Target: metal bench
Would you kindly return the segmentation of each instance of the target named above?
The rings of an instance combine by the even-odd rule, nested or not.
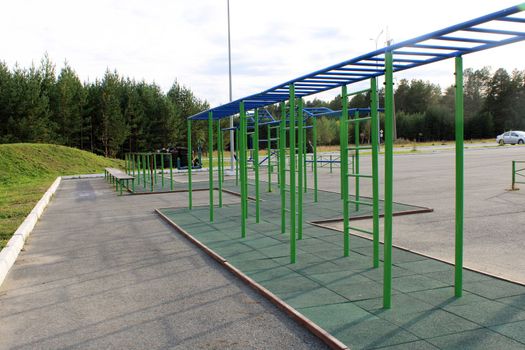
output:
[[[123,171],[119,169],[113,168],[105,168],[105,179],[112,184],[115,184],[115,188],[119,193],[119,195],[122,195],[122,189],[125,183],[126,188],[129,189],[129,179],[132,183],[132,191],[134,191],[134,181],[135,177],[127,174]]]

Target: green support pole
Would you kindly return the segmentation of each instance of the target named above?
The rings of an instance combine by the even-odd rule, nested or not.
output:
[[[271,186],[272,178],[272,174],[271,155],[271,128],[269,123],[267,126],[267,151],[268,171],[268,192],[272,192],[272,184]]]
[[[191,211],[192,208],[192,164],[193,160],[192,153],[192,142],[191,131],[192,121],[188,119],[187,124],[187,129],[188,127],[187,136],[188,160],[188,206]]]
[[[146,181],[147,175],[147,162],[146,155],[144,154],[142,156],[141,154],[142,161],[142,163],[143,187],[145,191],[147,184],[147,179]]]
[[[240,160],[240,177],[241,185],[240,183],[241,191],[241,237],[244,238],[246,237],[246,225],[247,217],[246,213],[247,209],[247,203],[246,199],[247,195],[245,191],[247,189],[244,185],[244,169],[246,166],[244,144],[245,136],[241,137],[237,137],[237,141],[241,140],[241,143],[237,142],[238,148],[239,149],[238,160]],[[240,117],[240,129],[237,134],[245,135],[244,131],[244,127],[246,116],[244,106],[244,102],[241,102],[239,107]]]
[[[153,153],[152,158],[153,156],[153,167],[154,181],[156,185],[157,183],[158,172],[157,165],[157,153]]]
[[[373,268],[379,268],[379,169],[378,171],[379,145],[378,134],[379,126],[378,109],[377,82],[377,78],[371,78],[371,101],[370,105],[371,111],[371,126],[372,148],[372,164],[373,208]]]
[[[132,161],[132,176],[135,177],[135,169],[136,165],[135,160],[135,154],[130,154]]]
[[[258,113],[258,109],[254,109],[254,134],[253,138],[254,150],[254,154],[253,158],[254,162],[255,180],[255,195],[256,201],[255,199],[256,213],[256,223],[259,223],[260,219],[260,210],[259,177],[259,126]]]
[[[393,203],[393,125],[394,111],[393,88],[393,57],[392,52],[385,52],[385,108],[385,143],[384,147],[385,151],[385,174],[384,187],[385,185],[384,196],[384,263],[383,304],[384,309],[391,309],[392,279],[392,225]]]
[[[164,188],[164,158],[164,154],[162,153],[160,154],[161,160],[161,184],[163,190]]]
[[[151,183],[150,186],[150,191],[153,192],[154,190],[154,183],[155,181],[154,176],[155,178],[154,171],[154,166],[153,164],[154,160],[152,156],[153,155],[154,157],[154,154],[149,154],[148,157],[149,175]]]
[[[213,202],[214,198],[213,190],[214,192],[213,175],[213,113],[210,111],[208,114],[208,145],[209,167],[209,217],[211,223],[214,219],[214,204]]]
[[[240,155],[239,148],[240,150],[239,141],[239,133],[237,128],[235,131],[235,145],[234,143],[236,155],[235,166],[235,174],[236,186],[240,185],[239,184],[239,165]]]
[[[281,181],[280,184],[281,206],[281,233],[284,234],[286,230],[286,163],[286,152],[285,154],[286,146],[286,115],[285,104],[283,101],[280,105],[281,112],[281,116],[279,128],[280,135],[279,140],[279,156],[280,166],[279,168]]]
[[[298,125],[297,129],[298,131],[298,164],[297,162],[298,177],[297,181],[298,193],[297,213],[298,217],[297,232],[298,240],[302,240],[302,229],[303,225],[302,220],[303,193],[303,183],[304,157],[303,130],[303,103],[302,98],[299,98],[298,103],[298,113],[297,117]]]
[[[512,181],[511,188],[512,190],[516,190],[515,185],[515,176],[516,172],[515,161],[512,161]]]
[[[304,123],[304,118],[301,114],[301,119],[303,122],[302,136],[303,136],[302,140],[303,148],[303,157],[302,161],[303,169],[303,173],[304,193],[308,192],[307,191],[307,165],[306,161],[307,155],[307,149],[306,145],[307,137],[306,138],[307,131],[306,126]]]
[[[344,252],[345,257],[349,256],[350,247],[349,236],[349,205],[348,201],[349,197],[348,184],[348,113],[348,97],[347,86],[342,86],[342,107],[340,125],[341,132],[340,143],[340,161],[341,183],[343,202],[343,222]]]
[[[169,157],[170,175],[170,191],[173,191],[173,168],[172,153],[169,153]]]
[[[341,199],[345,198],[344,197],[343,191],[344,193],[343,184],[345,183],[343,179],[344,179],[343,168],[343,160],[345,152],[345,150],[348,146],[348,145],[344,143],[344,137],[343,128],[344,122],[342,121],[346,118],[343,117],[344,110],[346,109],[346,114],[348,117],[348,107],[346,104],[346,108],[343,104],[342,109],[342,111],[339,123],[340,136],[340,162],[339,160],[340,166],[340,187]],[[341,90],[346,92],[347,88],[343,86]],[[344,99],[343,94],[342,96],[341,95],[343,101]],[[347,95],[345,94],[345,95],[347,99]]]
[[[222,133],[221,129],[220,120],[218,120],[217,127],[217,139],[218,161],[218,183],[219,191],[218,195],[219,199],[219,208],[222,208],[223,204],[222,191],[223,173],[222,166],[223,159],[222,148]]]
[[[137,184],[140,185],[141,181],[141,156],[140,154],[136,154],[137,166]]]
[[[296,261],[296,201],[295,199],[296,189],[295,149],[295,132],[296,128],[295,121],[295,88],[293,84],[289,87],[289,120],[290,118],[289,129],[290,134],[289,138],[290,148],[290,216],[290,261],[293,265]]]
[[[360,140],[359,141],[360,133],[360,122],[358,121],[359,117],[359,111],[356,111],[354,117],[356,120],[354,124],[355,149],[354,164],[355,162],[354,170],[354,174],[360,174],[359,152]],[[358,175],[355,178],[355,210],[357,211],[359,210],[360,190],[360,180]]]
[[[317,119],[315,116],[313,119],[312,137],[313,141],[313,164],[314,186],[314,202],[318,202],[318,184],[317,163]]]
[[[455,97],[455,123],[456,155],[456,187],[455,230],[455,297],[462,297],[462,284],[463,280],[462,276],[463,264],[463,227],[464,205],[464,112],[463,77],[463,63],[462,56],[456,56],[455,61],[456,89]]]

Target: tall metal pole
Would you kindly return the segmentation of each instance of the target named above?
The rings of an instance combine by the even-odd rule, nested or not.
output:
[[[385,143],[384,147],[385,151],[385,177],[384,184],[385,188],[384,193],[384,260],[383,307],[387,309],[391,308],[392,280],[392,225],[393,203],[393,144],[394,134],[393,130],[394,124],[393,77],[393,57],[392,52],[385,52]]]
[[[342,106],[340,124],[340,161],[341,183],[341,194],[343,199],[342,203],[343,203],[343,249],[344,256],[349,256],[349,248],[350,244],[349,239],[349,211],[348,204],[349,206],[348,198],[349,194],[348,185],[348,119],[349,115],[348,106],[348,100],[347,87],[346,85],[342,87],[341,97],[342,99]]]
[[[371,126],[372,148],[372,175],[373,197],[373,268],[379,268],[379,182],[378,159],[379,148],[378,111],[377,107],[378,103],[377,86],[377,82],[376,78],[371,78],[371,99],[370,103],[371,109]]]
[[[257,107],[254,111],[254,135],[253,140],[254,146],[253,144],[254,151],[253,156],[255,176],[255,195],[256,199],[255,203],[256,207],[256,223],[259,223],[260,219],[260,188],[259,180],[260,182],[259,171],[259,120],[258,111]]]
[[[458,56],[455,60],[456,90],[455,99],[455,115],[456,163],[456,182],[455,235],[455,297],[462,297],[462,280],[463,258],[463,226],[464,204],[464,123],[463,116],[464,118],[463,83],[463,65],[462,56]]]
[[[187,124],[188,129],[187,132],[188,136],[187,137],[188,146],[187,144],[188,151],[187,149],[188,155],[187,153],[188,160],[187,158],[188,164],[188,206],[191,211],[192,207],[192,164],[193,160],[192,153],[192,148],[191,129],[191,125],[192,121],[188,119]]]
[[[209,174],[209,218],[212,223],[214,219],[214,205],[213,200],[214,195],[213,190],[214,192],[213,173],[213,115],[211,111],[208,114],[208,140]]]
[[[296,156],[295,152],[296,146],[295,135],[296,131],[295,114],[295,87],[292,83],[289,88],[289,124],[290,164],[290,192],[289,190],[290,196],[290,261],[293,265],[296,261],[296,196],[296,161],[295,163]]]
[[[227,12],[228,34],[228,56],[229,78],[229,101],[232,102],[232,81],[231,58],[231,47],[230,24],[230,11],[229,0],[227,0]],[[234,170],[234,162],[236,162],[234,155],[235,151],[235,147],[234,142],[235,137],[233,127],[234,127],[233,116],[230,116],[230,170],[232,174]]]
[[[286,148],[286,116],[285,103],[281,101],[280,107],[281,111],[281,115],[279,131],[280,134],[279,139],[279,157],[280,165],[279,169],[280,173],[280,184],[281,206],[281,233],[285,234],[286,226],[286,197],[286,188],[285,190],[286,182],[286,156],[285,152]]]
[[[245,239],[246,235],[247,203],[247,196],[245,183],[246,179],[244,177],[244,170],[246,166],[246,154],[244,146],[245,146],[244,139],[245,131],[246,115],[244,106],[244,102],[241,102],[239,106],[240,114],[240,128],[237,134],[242,136],[238,140],[239,155],[238,158],[240,161],[240,176],[241,198],[241,237]]]

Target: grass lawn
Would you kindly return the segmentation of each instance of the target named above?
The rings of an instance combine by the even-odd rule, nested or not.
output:
[[[1,144],[0,150],[0,249],[4,247],[12,235],[55,179],[57,176],[103,172],[104,167],[124,167],[124,161],[106,158],[87,152],[63,146],[43,144]]]

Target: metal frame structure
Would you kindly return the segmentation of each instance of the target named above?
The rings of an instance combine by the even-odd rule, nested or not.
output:
[[[293,264],[296,260],[295,251],[296,235],[299,240],[302,235],[302,220],[296,221],[296,215],[302,215],[302,170],[303,158],[302,98],[336,88],[341,88],[344,93],[349,85],[368,80],[372,81],[370,91],[375,91],[375,78],[385,75],[385,119],[384,142],[385,161],[384,216],[384,259],[383,304],[384,308],[391,308],[392,282],[392,231],[393,187],[393,124],[394,106],[393,95],[394,73],[452,58],[455,59],[456,93],[455,129],[456,145],[455,272],[455,297],[462,296],[463,245],[463,198],[464,194],[463,143],[463,56],[469,54],[525,40],[525,17],[516,15],[525,9],[525,2],[518,5],[484,16],[452,26],[412,39],[388,46],[283,83],[266,90],[196,114],[188,118],[190,128],[192,120],[217,120],[239,114],[240,118],[239,142],[242,218],[242,237],[246,236],[247,200],[247,169],[246,148],[247,120],[246,111],[252,110],[280,103],[283,117],[284,101],[289,101],[290,199],[290,259]],[[298,172],[299,188],[296,201],[296,178],[295,174],[296,162],[296,104],[298,108],[297,122]],[[347,135],[343,138],[342,147],[347,148]],[[346,114],[347,104],[343,96],[343,109]],[[374,169],[373,177],[377,180],[377,174]],[[281,181],[284,169],[281,166]],[[280,187],[284,190],[284,180]],[[281,123],[281,138],[282,134],[283,123]],[[343,118],[345,124],[349,119]],[[210,205],[210,213],[214,209]],[[282,162],[283,153],[280,156]]]

